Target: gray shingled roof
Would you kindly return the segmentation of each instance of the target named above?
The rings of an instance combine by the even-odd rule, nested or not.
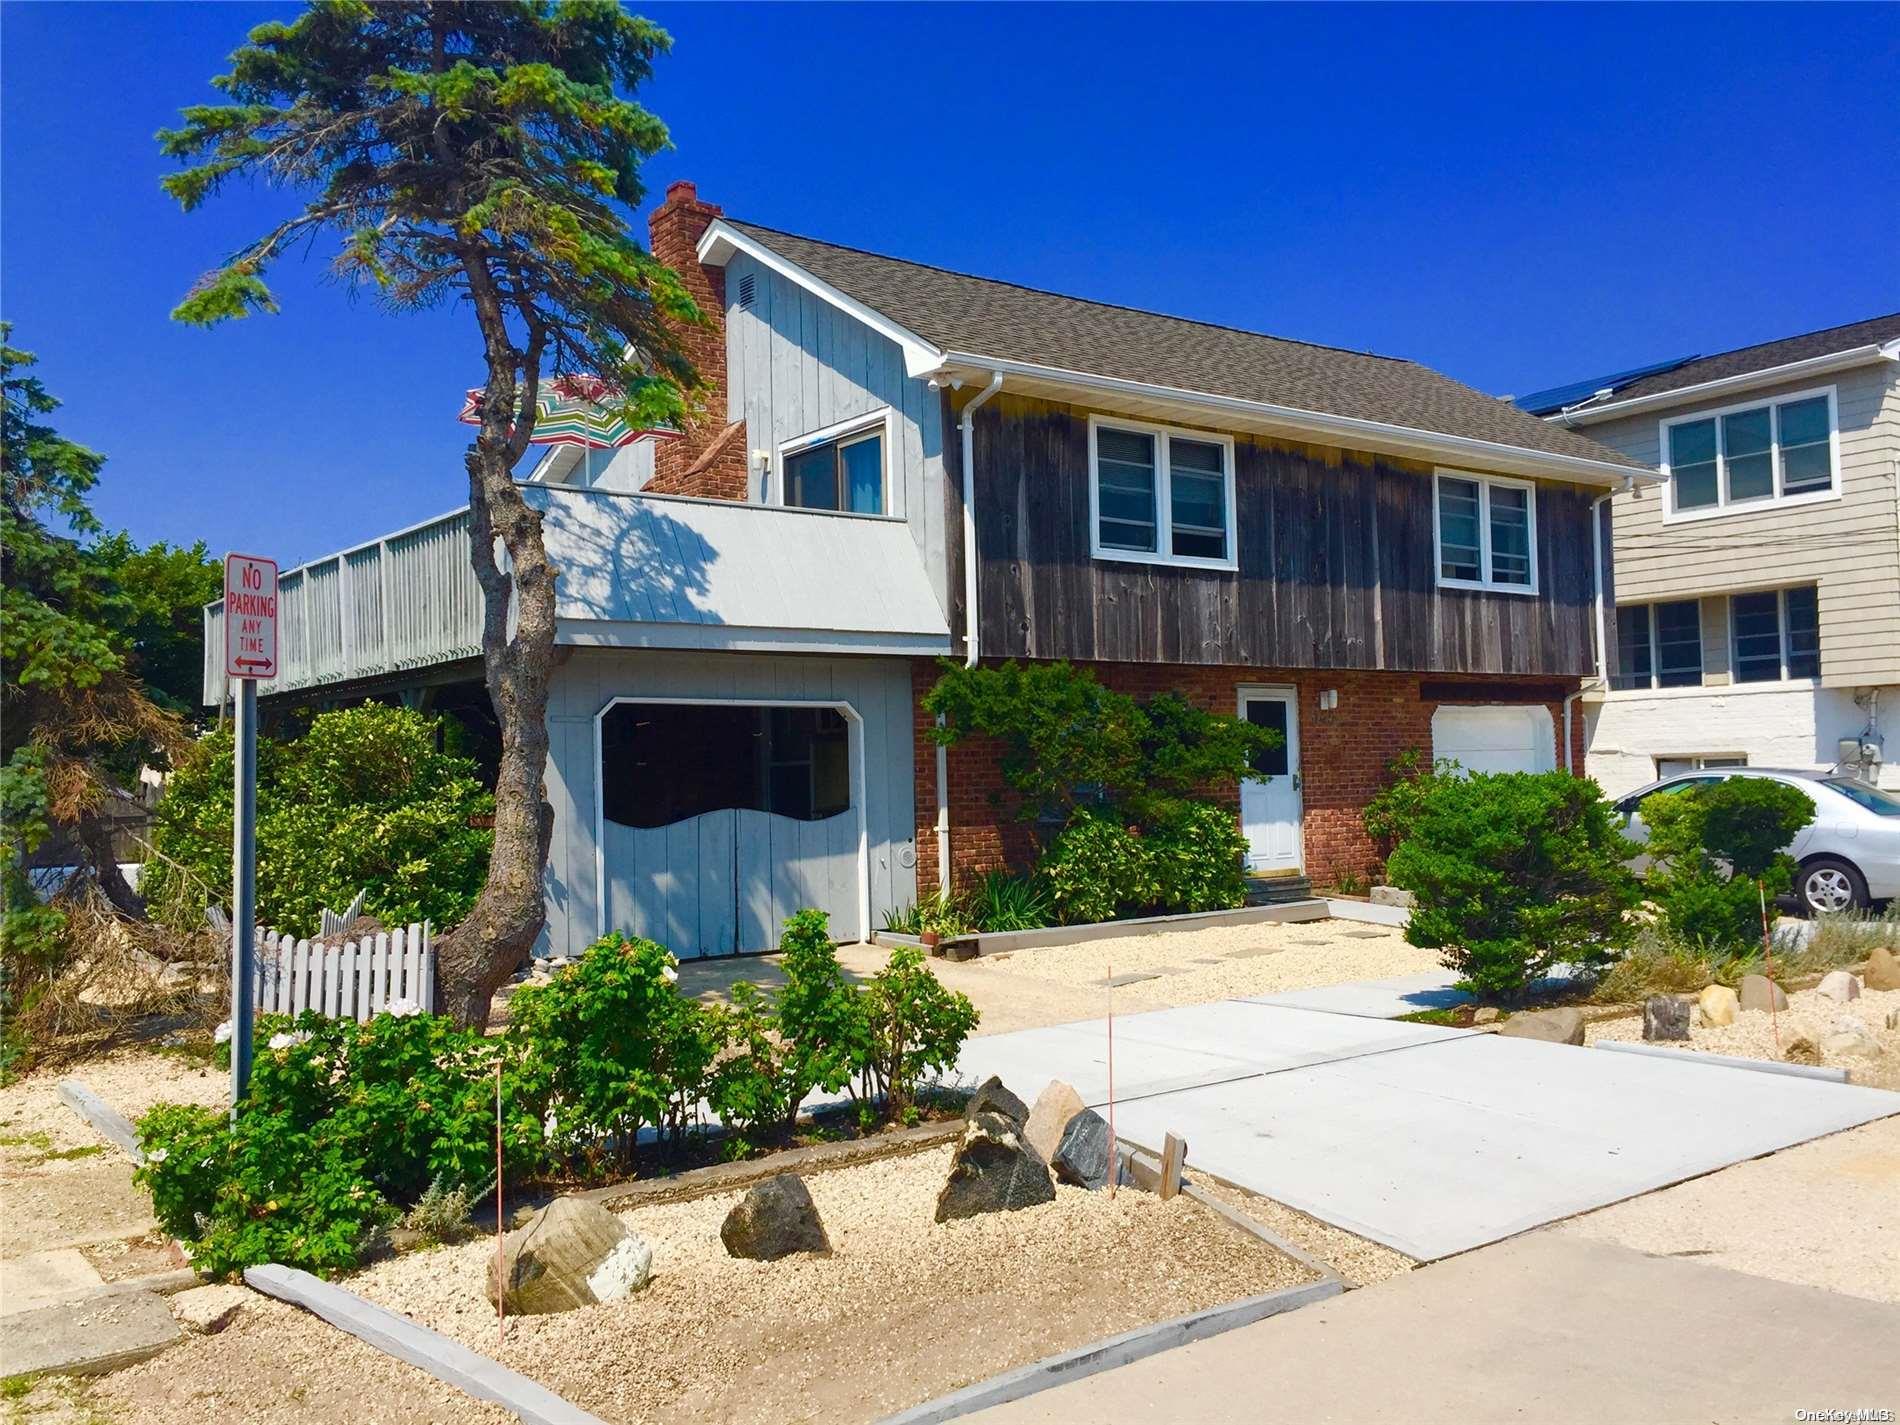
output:
[[[1896,313],[1750,346],[1694,360],[1617,388],[1606,404],[1645,397],[1782,366],[1807,359],[1831,355],[1900,338],[1900,313]],[[1587,414],[1589,408],[1583,405],[1576,413]]]
[[[847,248],[728,218],[727,223],[849,296],[943,350],[961,352],[1372,421],[1565,456],[1644,468],[1638,462],[1410,361],[1283,339],[1201,322],[1080,299]]]

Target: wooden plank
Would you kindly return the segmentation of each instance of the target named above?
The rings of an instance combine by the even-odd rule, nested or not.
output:
[[[387,970],[392,950],[400,945],[401,932],[399,928],[393,936],[388,932],[377,933],[370,969],[368,1013],[365,1018],[381,1012],[385,1004]]]
[[[308,939],[297,941],[292,958],[292,978],[290,1012],[293,1016],[301,1014],[308,1006],[307,991],[310,950]]]
[[[1160,1199],[1165,1201],[1174,1197],[1180,1193],[1187,1148],[1186,1141],[1172,1133],[1166,1133],[1161,1158],[1161,1176],[1158,1192]]]
[[[417,1007],[421,1008],[422,998],[420,988],[423,926],[412,922],[407,929],[408,935],[403,964],[403,986],[401,996]]]

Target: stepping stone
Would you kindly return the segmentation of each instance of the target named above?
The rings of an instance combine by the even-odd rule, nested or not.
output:
[[[1245,959],[1257,958],[1275,954],[1282,953],[1286,947],[1282,946],[1254,946],[1226,952],[1226,958]]]
[[[1386,938],[1386,932],[1367,930],[1356,930],[1343,933],[1346,938]]]
[[[29,1253],[0,1262],[0,1316],[8,1317],[63,1301],[99,1292],[105,1284],[99,1273],[77,1249],[67,1247]]]
[[[35,1372],[87,1375],[105,1374],[154,1356],[178,1340],[182,1332],[164,1299],[149,1290],[107,1291],[76,1300],[9,1315],[0,1338],[0,1378]]]
[[[1223,963],[1222,957],[1195,957],[1195,963],[1206,965],[1217,965]]]
[[[1108,988],[1122,987],[1131,984],[1161,978],[1160,972],[1132,972],[1110,977],[1096,982],[1100,986]]]

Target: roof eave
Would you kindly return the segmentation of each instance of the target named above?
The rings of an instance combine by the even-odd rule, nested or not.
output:
[[[1661,475],[1645,467],[1541,451],[1495,442],[1346,416],[977,354],[953,351],[944,353],[942,368],[956,373],[996,372],[1090,393],[1106,393],[1178,407],[1184,414],[1213,413],[1246,418],[1281,434],[1359,449],[1442,462],[1479,465],[1487,470],[1596,486],[1661,483]]]
[[[701,264],[723,267],[739,252],[802,287],[896,343],[902,351],[908,377],[923,376],[941,366],[944,354],[938,347],[873,308],[853,298],[800,265],[721,219],[715,219],[701,236],[696,250]]]
[[[1776,385],[1883,361],[1900,361],[1900,339],[1880,344],[1873,344],[1700,383],[1622,400],[1569,408],[1544,417],[1546,421],[1568,428],[1715,398],[1761,386]]]

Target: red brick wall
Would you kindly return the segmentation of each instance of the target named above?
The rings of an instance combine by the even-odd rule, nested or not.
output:
[[[1304,821],[1305,873],[1316,885],[1334,884],[1343,873],[1367,878],[1378,868],[1378,853],[1360,824],[1363,806],[1385,783],[1388,763],[1409,747],[1431,752],[1431,716],[1440,703],[1420,700],[1420,674],[1382,672],[1261,669],[1214,665],[1086,664],[1105,685],[1145,698],[1170,689],[1213,711],[1235,713],[1239,684],[1278,684],[1296,687]],[[950,815],[953,884],[963,890],[983,871],[1003,867],[1026,869],[1035,856],[1034,832],[1013,816],[993,739],[970,739],[949,749]],[[935,663],[921,659],[912,666],[916,708],[916,790],[920,896],[937,888],[935,745],[926,736],[931,719],[920,704],[938,674]],[[1546,704],[1552,716],[1555,762],[1562,765],[1561,704]],[[1582,771],[1581,709],[1573,712],[1573,770]],[[1325,689],[1338,691],[1338,707],[1321,712],[1318,697]],[[1511,679],[1460,675],[1460,683],[1510,683]],[[1238,810],[1236,793],[1226,797]]]
[[[645,488],[650,492],[744,501],[749,495],[748,447],[743,422],[728,423],[724,268],[701,266],[695,247],[708,226],[723,213],[719,206],[699,201],[694,184],[682,180],[669,185],[664,203],[649,217],[650,246],[654,256],[678,272],[701,310],[711,319],[709,326],[685,328],[677,336],[703,383],[696,395],[702,413],[687,422],[681,439],[661,441],[656,451],[655,473]]]

